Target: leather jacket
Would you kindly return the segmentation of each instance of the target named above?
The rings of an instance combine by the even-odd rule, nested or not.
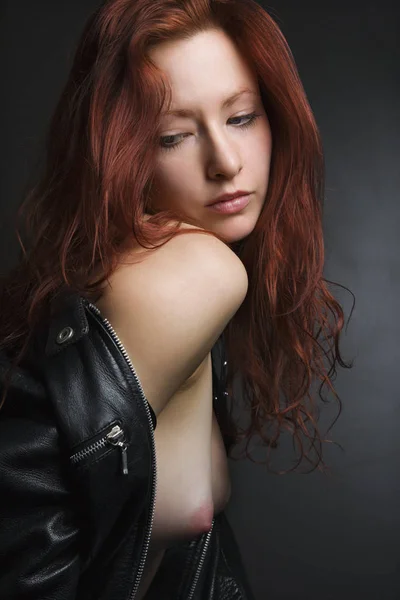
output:
[[[154,434],[156,416],[146,398],[132,363],[111,325],[95,306],[77,294],[65,294],[57,308],[34,335],[27,354],[15,373],[4,405],[0,411],[0,599],[12,600],[134,600],[143,573],[151,535],[156,493],[157,473]],[[254,600],[244,570],[238,547],[225,513],[215,516],[209,531],[185,543],[179,544],[168,549],[145,597],[150,600]],[[219,377],[215,359],[222,336],[212,351],[214,407],[219,423],[224,419],[223,377]],[[0,376],[4,374],[10,358],[3,350],[0,362]],[[225,438],[225,448],[229,448],[229,439]]]

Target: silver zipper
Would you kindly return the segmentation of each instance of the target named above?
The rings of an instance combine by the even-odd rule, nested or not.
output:
[[[194,595],[195,589],[198,582],[207,551],[211,538],[212,533],[215,522],[215,519],[213,519],[211,527],[207,534],[206,539],[195,575],[192,582],[189,592],[189,594],[185,600],[192,600]]]
[[[215,517],[212,521],[211,528],[207,533],[206,540],[204,544],[201,556],[189,591],[189,594],[185,600],[192,600],[194,595],[195,591],[201,572],[204,562],[205,558],[211,538],[213,529],[215,524]],[[227,360],[225,360],[225,353],[223,353],[223,375],[222,375],[224,383],[226,382]],[[228,393],[225,389],[224,395],[228,395]],[[215,399],[217,400],[218,396]],[[224,345],[223,348],[224,351]]]
[[[107,439],[108,443],[115,446],[120,448],[121,454],[122,475],[128,475],[127,454],[127,446],[125,441],[125,437],[124,433],[119,425],[116,425],[107,435]]]
[[[121,458],[122,474],[127,475],[128,473],[127,458],[127,446],[125,440],[125,433],[119,425],[114,425],[110,431],[101,438],[95,442],[94,442],[85,448],[71,455],[70,459],[72,463],[77,464],[82,460],[95,453],[106,446],[108,444],[119,447],[121,451]]]
[[[95,313],[101,320],[117,345],[131,370],[140,391],[144,404],[148,418],[151,435],[151,440],[153,463],[153,474],[151,496],[151,513],[146,536],[136,576],[130,596],[128,600],[134,600],[141,581],[149,547],[155,511],[155,502],[157,487],[157,467],[156,460],[155,439],[153,425],[149,406],[139,379],[136,373],[129,356],[109,321],[103,316],[98,308],[91,302],[85,301],[89,309]]]

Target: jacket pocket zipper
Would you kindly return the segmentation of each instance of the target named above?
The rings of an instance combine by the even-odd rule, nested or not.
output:
[[[98,440],[90,444],[81,450],[73,454],[70,458],[73,464],[79,464],[79,462],[94,454],[108,445],[111,445],[115,447],[119,447],[121,454],[121,471],[123,475],[128,475],[127,452],[127,446],[125,438],[125,434],[120,425],[114,425],[111,430]]]
[[[145,395],[139,379],[128,354],[122,343],[108,319],[102,316],[101,312],[95,304],[86,300],[85,302],[91,314],[95,315],[105,330],[107,331],[114,341],[127,364],[136,382],[140,392],[148,418],[151,441],[151,447],[153,471],[150,504],[150,509],[149,520],[147,524],[145,540],[143,546],[141,556],[136,575],[131,592],[129,596],[129,600],[134,600],[142,578],[148,552],[155,512],[155,504],[157,488],[157,469],[155,440],[153,424],[148,402]]]

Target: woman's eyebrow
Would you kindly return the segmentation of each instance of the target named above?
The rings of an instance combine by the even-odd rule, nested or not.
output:
[[[233,94],[223,101],[222,108],[225,108],[230,106],[235,102],[237,98],[246,93],[257,95],[258,93],[248,88],[244,88]],[[162,116],[168,116],[172,115],[182,117],[190,117],[195,116],[195,111],[188,109],[176,109],[162,112]]]

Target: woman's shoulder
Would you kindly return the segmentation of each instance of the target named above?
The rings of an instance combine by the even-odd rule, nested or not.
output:
[[[145,248],[134,241],[127,243],[118,260],[117,266],[101,290],[102,303],[107,303],[107,298],[116,300],[129,294],[130,306],[137,301],[135,309],[146,311],[149,301],[171,301],[184,302],[186,298],[193,303],[194,295],[200,303],[215,295],[229,308],[238,309],[237,302],[242,303],[248,288],[248,279],[246,270],[240,259],[228,245],[215,236],[204,233],[204,229],[182,221],[179,229],[191,229],[195,232],[174,236],[156,248]]]
[[[205,228],[185,222],[180,222],[179,230],[192,230],[191,234],[178,234],[173,236],[160,246],[154,249],[143,248],[133,237],[126,241],[126,242],[118,263],[117,270],[130,264],[138,264],[145,261],[147,267],[156,262],[166,259],[180,259],[183,264],[188,260],[194,260],[198,255],[200,250],[202,254],[201,261],[204,265],[208,259],[214,263],[219,260],[225,261],[227,268],[235,268],[241,276],[241,280],[247,279],[246,271],[241,261],[232,249],[224,242],[215,236],[205,233]],[[169,221],[171,228],[176,225],[177,221]],[[148,221],[151,215],[144,215],[143,220]],[[178,251],[181,256],[176,256]]]
[[[116,331],[137,371],[147,398],[157,416],[170,397],[198,372],[216,341],[243,301],[247,291],[247,282],[240,267],[239,258],[219,239],[199,233],[176,236],[158,249],[150,251],[137,263],[128,254],[112,275],[100,298],[95,303]]]

